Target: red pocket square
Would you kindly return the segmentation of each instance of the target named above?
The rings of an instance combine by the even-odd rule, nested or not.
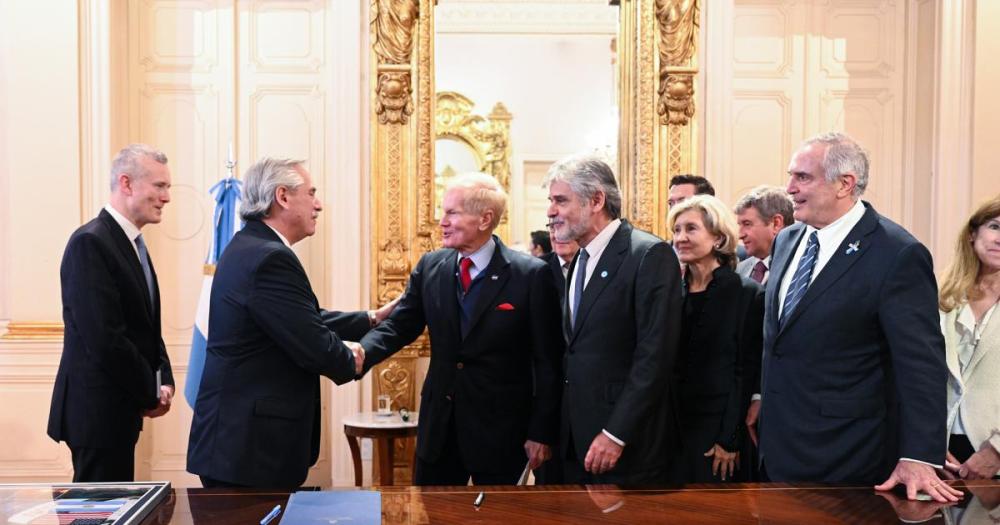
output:
[[[502,303],[496,307],[496,310],[503,311],[512,311],[515,309],[513,305],[509,303]]]

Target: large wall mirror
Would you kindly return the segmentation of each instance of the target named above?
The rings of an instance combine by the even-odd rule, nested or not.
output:
[[[480,172],[492,175],[506,188],[510,187],[511,170],[510,165],[510,130],[512,117],[502,102],[496,102],[491,112],[485,116],[476,113],[475,101],[459,93],[447,91],[436,93],[434,156],[435,160],[434,177],[434,199],[435,205],[434,218],[437,222],[442,216],[441,205],[445,188],[451,178],[464,173]],[[509,235],[509,223],[506,214],[502,219],[497,232],[503,239]]]
[[[500,232],[507,244],[526,245],[531,231],[546,228],[547,192],[540,186],[550,163],[573,153],[594,152],[606,157],[615,167],[618,142],[618,78],[616,45],[619,23],[619,7],[602,0],[579,0],[554,2],[438,0],[434,13],[434,67],[435,89],[439,93],[436,110],[439,138],[442,131],[441,111],[454,105],[440,97],[441,92],[458,92],[481,108],[489,108],[500,102],[515,117],[510,126],[510,176],[508,189],[510,196],[508,214],[509,230]],[[435,166],[439,166],[455,152],[455,141],[435,140]]]

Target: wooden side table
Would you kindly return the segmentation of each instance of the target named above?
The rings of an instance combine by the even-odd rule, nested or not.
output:
[[[403,422],[397,412],[387,416],[380,416],[373,412],[364,412],[343,418],[344,431],[348,441],[354,466],[355,482],[356,486],[361,487],[363,479],[362,472],[362,465],[358,438],[370,438],[379,442],[379,457],[377,462],[380,474],[380,481],[382,485],[393,485],[394,440],[398,438],[405,438],[417,435],[417,413],[411,413],[409,421]]]

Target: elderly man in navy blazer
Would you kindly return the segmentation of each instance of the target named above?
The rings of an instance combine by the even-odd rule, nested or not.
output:
[[[921,491],[941,502],[955,500],[962,494],[941,481],[934,470],[944,465],[947,367],[937,311],[937,292],[931,257],[927,249],[901,227],[882,216],[860,198],[869,183],[869,160],[863,149],[847,135],[832,133],[808,139],[791,159],[787,189],[792,198],[796,224],[781,231],[775,241],[766,302],[760,443],[763,472],[772,481],[844,482],[874,484],[882,491],[903,483],[911,500]]]
[[[499,223],[506,207],[506,194],[496,180],[486,174],[466,174],[452,180],[443,196],[441,226],[444,248],[423,255],[411,274],[406,292],[390,317],[360,341],[366,352],[366,371],[413,341],[428,327],[431,347],[431,361],[421,394],[415,480],[418,485],[466,485],[470,477],[475,484],[515,484],[527,464],[533,469],[551,457],[551,446],[557,437],[560,394],[559,362],[564,347],[560,330],[558,294],[551,271],[541,259],[509,249],[492,233]]]

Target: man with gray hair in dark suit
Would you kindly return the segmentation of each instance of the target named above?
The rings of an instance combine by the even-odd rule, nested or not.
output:
[[[611,168],[597,157],[570,157],[551,166],[546,180],[550,204],[547,214],[557,240],[575,240],[581,247],[567,275],[567,292],[563,305],[567,348],[564,357],[564,387],[561,422],[560,445],[566,483],[654,484],[666,481],[668,467],[678,443],[678,429],[672,399],[671,378],[678,346],[681,303],[679,262],[670,246],[660,238],[637,229],[621,217],[621,196]]]
[[[361,371],[365,353],[355,341],[387,315],[394,303],[378,311],[342,313],[321,310],[305,270],[291,246],[316,233],[318,213],[323,209],[310,173],[299,160],[265,158],[250,167],[244,177],[242,215],[247,225],[233,237],[219,261],[212,285],[206,361],[191,425],[187,461],[188,472],[199,475],[205,487],[268,487],[289,489],[301,486],[319,455],[321,428],[320,375],[342,384],[353,380]]]

